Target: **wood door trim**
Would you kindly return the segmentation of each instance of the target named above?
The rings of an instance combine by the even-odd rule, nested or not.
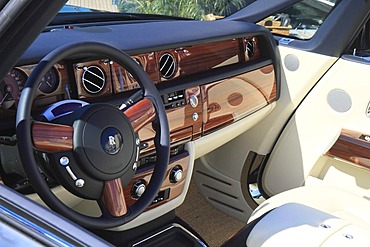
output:
[[[326,154],[332,157],[339,158],[356,164],[365,168],[370,169],[370,135],[356,131],[346,129],[342,129],[340,135],[334,144]]]

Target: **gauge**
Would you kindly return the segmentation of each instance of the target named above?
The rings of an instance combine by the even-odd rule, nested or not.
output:
[[[58,88],[59,84],[59,78],[57,72],[54,68],[52,68],[43,76],[38,88],[41,92],[45,94],[49,94],[53,92]]]
[[[6,76],[4,79],[0,84],[0,103],[2,107],[9,108],[15,103],[17,103],[19,99],[20,91],[22,90],[25,83],[27,79],[27,75],[25,73],[18,69],[13,68]]]

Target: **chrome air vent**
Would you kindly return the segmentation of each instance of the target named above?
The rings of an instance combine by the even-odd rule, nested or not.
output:
[[[172,77],[175,73],[176,69],[176,64],[175,59],[172,55],[168,53],[164,53],[161,57],[159,61],[160,72],[163,78],[168,79]]]
[[[256,45],[255,38],[251,38],[253,39],[247,39],[246,42],[246,54],[248,57],[249,58],[253,57],[255,53]]]
[[[82,83],[84,88],[87,92],[92,94],[96,94],[102,91],[105,85],[105,75],[101,68],[97,66],[90,66],[88,67],[86,66],[82,68],[84,71],[82,75]]]

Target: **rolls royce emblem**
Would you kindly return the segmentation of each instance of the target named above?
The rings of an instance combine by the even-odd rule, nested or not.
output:
[[[108,139],[109,137],[108,145],[111,147],[115,147],[116,146],[116,142],[114,136],[109,136]]]
[[[123,142],[122,137],[118,130],[114,128],[110,127],[106,129],[105,129],[102,134],[101,137],[101,145],[105,152],[111,155],[117,154],[121,149],[123,145]]]

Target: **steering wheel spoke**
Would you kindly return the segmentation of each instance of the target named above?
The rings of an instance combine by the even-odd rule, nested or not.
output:
[[[103,205],[100,207],[104,206],[103,212],[107,211],[111,216],[116,217],[124,216],[128,211],[124,195],[124,192],[121,179],[119,178],[114,180],[108,181],[105,182],[103,191],[101,200],[102,198]]]
[[[34,121],[32,124],[32,138],[34,146],[37,150],[47,152],[57,152],[72,151],[73,147],[73,128],[72,126],[50,123]]]
[[[124,114],[127,116],[131,123],[135,132],[137,133],[138,131],[146,125],[154,120],[156,116],[156,112],[153,104],[149,99],[145,98],[141,100],[134,104],[124,111]]]

